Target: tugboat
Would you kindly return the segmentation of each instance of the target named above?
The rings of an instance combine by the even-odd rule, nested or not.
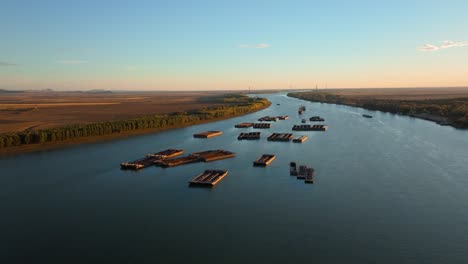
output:
[[[304,105],[301,105],[298,110],[298,114],[302,114],[306,109]]]
[[[361,115],[366,118],[374,118],[370,115],[365,114]]]
[[[296,164],[295,162],[290,162],[290,175],[293,176],[297,176],[298,174]]]

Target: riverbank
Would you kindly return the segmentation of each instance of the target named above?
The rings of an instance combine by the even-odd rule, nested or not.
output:
[[[387,99],[381,96],[377,99],[371,95],[364,96],[340,95],[336,92],[331,92],[323,91],[300,92],[288,93],[289,97],[315,102],[327,103],[359,107],[370,110],[375,110],[414,117],[435,122],[441,125],[447,125],[463,129],[468,129],[468,97],[461,97],[434,99],[426,99],[422,98],[417,100],[393,99]]]
[[[4,134],[0,134],[0,152],[1,156],[62,148],[75,145],[89,143],[93,143],[129,137],[130,136],[147,134],[176,129],[201,124],[209,123],[245,115],[268,108],[271,104],[268,100],[261,98],[251,98],[236,95],[219,97],[218,100],[222,100],[225,104],[221,106],[201,109],[189,112],[168,114],[161,116],[149,116],[127,120],[121,120],[80,125],[69,126],[58,128],[43,130],[12,133]],[[12,140],[16,140],[15,145],[5,146],[7,140],[10,145]],[[32,140],[39,140],[39,143],[31,143]],[[100,133],[95,136],[91,133]]]

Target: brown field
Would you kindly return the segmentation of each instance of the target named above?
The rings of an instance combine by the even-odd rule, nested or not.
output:
[[[361,89],[320,89],[319,91],[323,92],[327,92],[338,95],[343,96],[361,98],[388,99],[409,100],[441,99],[448,99],[453,98],[468,97],[468,87],[452,87],[450,88],[383,88]]]
[[[199,100],[221,92],[125,92],[103,93],[71,92],[40,92],[4,93],[0,93],[0,133],[55,127],[72,124],[79,124],[131,118],[150,115],[192,110],[217,105],[206,100]]]

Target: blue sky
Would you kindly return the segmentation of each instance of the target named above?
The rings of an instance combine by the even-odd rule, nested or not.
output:
[[[84,89],[185,90],[267,88],[309,88],[315,85],[333,87],[403,87],[426,86],[468,86],[468,1],[332,1],[39,1],[3,0],[0,4],[2,38],[0,42],[0,89],[51,89],[69,90]]]

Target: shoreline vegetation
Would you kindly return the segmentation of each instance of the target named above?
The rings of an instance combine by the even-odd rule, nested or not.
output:
[[[170,113],[159,115],[152,115],[129,119],[70,125],[60,127],[44,129],[23,131],[4,133],[0,134],[0,155],[6,155],[52,149],[84,143],[92,143],[101,141],[157,132],[217,121],[248,114],[265,109],[272,104],[266,98],[256,98],[238,94],[231,94],[225,95],[212,96],[204,98],[208,102],[220,104],[219,106],[206,107],[201,109],[191,111]]]
[[[370,110],[375,110],[414,117],[435,122],[441,125],[446,125],[456,127],[454,128],[468,129],[468,97],[444,98],[418,99],[399,99],[375,98],[371,96],[364,97],[344,95],[339,95],[335,93],[321,90],[323,91],[293,92],[288,94],[289,97],[315,102],[335,104],[359,107]]]

